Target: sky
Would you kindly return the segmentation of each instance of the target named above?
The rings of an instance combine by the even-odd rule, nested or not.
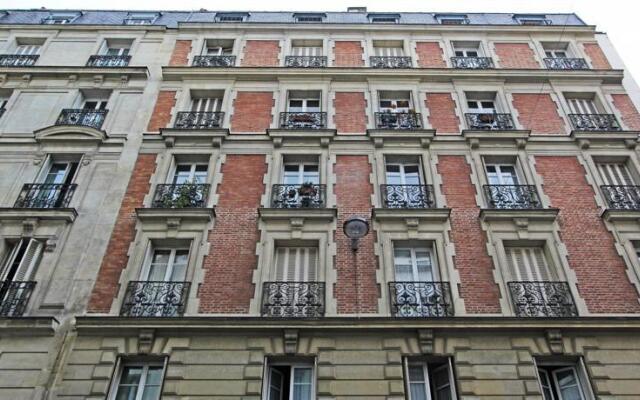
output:
[[[197,10],[203,8],[210,10],[299,11],[345,11],[348,6],[367,6],[369,11],[411,12],[505,12],[528,13],[574,12],[590,25],[596,25],[599,31],[606,32],[633,76],[640,80],[640,54],[637,50],[640,31],[639,17],[640,3],[636,0],[346,0],[323,0],[319,3],[287,0],[235,0],[231,1],[209,0],[180,0],[180,2],[165,0],[0,0],[0,8],[37,8],[104,9]]]

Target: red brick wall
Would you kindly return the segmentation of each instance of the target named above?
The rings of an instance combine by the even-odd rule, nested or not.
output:
[[[636,131],[640,131],[640,114],[628,95],[626,94],[613,94],[612,97],[614,105],[619,111],[622,117],[624,123],[627,129]]]
[[[443,51],[438,42],[416,42],[416,51],[418,59],[418,66],[422,68],[446,68]]]
[[[143,201],[150,188],[150,180],[156,166],[156,154],[139,154],[127,187],[108,245],[100,267],[97,279],[90,298],[88,309],[89,313],[109,313],[112,303],[118,292],[118,284],[122,270],[126,267],[128,260],[128,250],[135,237],[135,227],[137,219],[135,209],[143,206]]]
[[[536,69],[540,68],[540,64],[536,61],[534,51],[527,43],[495,43],[495,48],[499,61],[500,67],[504,68],[527,69]]]
[[[492,313],[500,313],[499,291],[493,275],[493,263],[486,250],[487,239],[486,234],[482,229],[478,218],[479,212],[475,197],[476,191],[470,177],[471,169],[464,156],[440,155],[438,159],[437,169],[442,178],[442,188],[446,201],[446,205],[451,208],[451,228],[450,237],[455,247],[455,253],[454,264],[460,276],[460,295],[465,301],[466,311],[471,314]]]
[[[612,68],[609,62],[604,53],[600,47],[597,43],[584,43],[583,45],[586,53],[591,60],[592,67],[595,69],[610,69]]]
[[[198,291],[200,302],[199,312],[204,313],[248,313],[250,302],[254,295],[254,286],[252,282],[252,275],[257,265],[256,244],[259,240],[257,209],[260,205],[260,200],[264,190],[263,178],[267,170],[265,155],[227,155],[222,169],[223,177],[217,191],[219,198],[216,207],[216,219],[214,229],[207,235],[210,246],[209,254],[204,258],[203,267],[205,274],[204,280]]]
[[[351,155],[337,155],[334,167],[336,177],[335,192],[338,210],[337,221],[337,230],[335,234],[336,250],[335,266],[337,273],[337,281],[334,288],[334,292],[337,303],[338,313],[376,313],[379,294],[379,289],[376,282],[377,258],[374,253],[375,232],[370,231],[368,235],[359,241],[359,248],[355,254],[351,249],[351,241],[344,235],[342,228],[344,221],[354,216],[369,218],[371,211],[371,196],[373,192],[373,188],[370,182],[371,167],[367,156]]]
[[[231,119],[231,132],[251,132],[264,133],[270,127],[272,119],[272,109],[274,105],[273,92],[258,92],[240,91],[235,98],[233,112]]]
[[[190,40],[176,40],[174,48],[169,61],[169,66],[184,66],[188,65],[188,58],[190,51],[191,53],[192,41]]]
[[[429,111],[428,120],[434,130],[435,128],[438,134],[449,133],[460,134],[459,119],[456,113],[456,106],[451,93],[426,93],[426,99],[425,104]]]
[[[160,128],[165,128],[171,122],[171,112],[176,103],[176,91],[160,91],[157,98],[152,115],[148,124],[147,131],[152,132],[158,132]]]
[[[334,120],[338,133],[365,133],[367,128],[366,103],[364,92],[335,92],[334,106],[335,112]]]
[[[339,67],[359,67],[364,66],[363,53],[363,49],[360,41],[336,41],[334,45],[334,49],[335,61],[334,66]]]
[[[251,67],[279,66],[280,43],[276,40],[246,40],[242,62],[242,66]]]
[[[525,129],[530,130],[534,134],[566,134],[565,125],[558,112],[557,106],[549,94],[545,94],[523,93],[524,94],[513,94],[513,106],[517,109],[519,116],[519,122]]]
[[[627,277],[625,263],[615,250],[613,236],[606,228],[600,214],[600,209],[595,201],[593,188],[586,180],[584,168],[575,156],[536,156],[536,168],[544,182],[544,193],[551,199],[551,206],[559,208],[559,223],[561,231],[561,238],[567,249],[570,268],[574,269],[578,282],[578,289],[590,312],[595,313],[640,313],[640,306],[638,302],[638,294]]]

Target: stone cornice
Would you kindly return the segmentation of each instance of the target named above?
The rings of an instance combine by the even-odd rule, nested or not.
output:
[[[81,66],[34,66],[30,67],[0,67],[0,82],[6,81],[8,77],[16,77],[24,80],[28,80],[34,77],[41,78],[61,78],[73,81],[83,78],[88,78],[94,81],[101,81],[107,79],[117,79],[120,81],[126,81],[132,79],[148,79],[149,73],[147,66],[133,67],[111,67],[101,68]]]
[[[53,317],[21,317],[17,318],[0,318],[0,337],[15,336],[53,336],[59,324],[58,320]]]

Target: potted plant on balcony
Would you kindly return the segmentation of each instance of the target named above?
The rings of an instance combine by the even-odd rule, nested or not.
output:
[[[318,191],[317,186],[310,182],[305,182],[298,188],[297,192],[300,197],[300,202],[302,207],[310,207],[311,203],[316,196]]]

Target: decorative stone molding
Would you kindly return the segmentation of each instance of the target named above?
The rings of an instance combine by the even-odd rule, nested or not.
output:
[[[554,354],[560,354],[564,353],[564,345],[562,331],[559,329],[548,329],[545,333],[546,340],[551,352]]]
[[[283,332],[284,352],[288,355],[292,355],[297,353],[298,347],[299,334],[298,330],[292,329],[285,329]]]
[[[419,143],[422,148],[426,149],[430,147],[436,131],[433,129],[413,129],[409,130],[389,129],[368,129],[367,134],[376,148],[382,148],[388,144],[397,143],[407,144],[412,142]]]
[[[432,354],[434,351],[434,345],[435,337],[433,329],[418,329],[417,332],[419,347],[422,354]]]
[[[138,333],[138,354],[148,354],[151,352],[155,338],[155,329],[140,329]]]
[[[166,128],[161,128],[160,133],[166,148],[183,147],[207,147],[220,148],[229,135],[229,129],[222,128],[200,129]]]

